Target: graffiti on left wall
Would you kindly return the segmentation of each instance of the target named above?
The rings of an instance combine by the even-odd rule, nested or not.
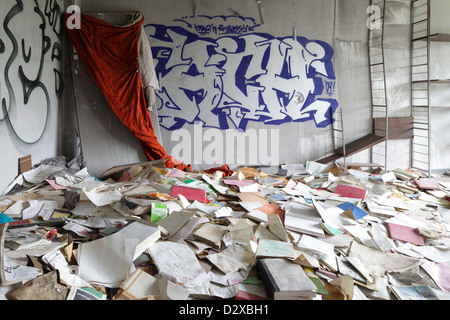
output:
[[[10,0],[1,2],[0,18],[2,22],[0,26],[0,124],[6,124],[11,133],[21,142],[25,144],[36,144],[44,136],[52,110],[57,106],[57,101],[63,91],[64,86],[61,72],[62,52],[61,42],[62,37],[60,0],[36,0],[30,1]]]

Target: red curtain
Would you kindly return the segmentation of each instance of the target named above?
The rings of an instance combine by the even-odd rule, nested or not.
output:
[[[149,161],[167,159],[166,166],[170,168],[175,168],[189,172],[192,168],[169,156],[158,141],[153,128],[139,70],[138,49],[139,37],[143,20],[130,26],[122,27],[114,26],[92,17],[82,14],[81,23],[81,29],[67,29],[67,21],[71,15],[64,13],[64,23],[67,32],[81,60],[94,81],[105,97],[114,113],[120,120],[139,140]]]

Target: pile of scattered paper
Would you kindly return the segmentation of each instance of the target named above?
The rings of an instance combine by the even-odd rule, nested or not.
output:
[[[313,162],[302,165],[285,165],[275,168],[241,168],[228,177],[222,171],[188,172],[165,168],[163,160],[111,168],[99,177],[90,176],[87,168],[74,169],[57,163],[44,163],[18,176],[0,198],[0,257],[0,292],[5,299],[76,300],[108,300],[267,299],[367,300],[422,299],[447,299],[450,283],[447,275],[450,268],[450,240],[449,235],[450,177],[426,177],[407,169],[372,173],[358,168],[326,167]]]

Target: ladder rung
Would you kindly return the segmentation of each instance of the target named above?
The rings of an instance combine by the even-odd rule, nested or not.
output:
[[[424,37],[414,38],[413,37],[412,41],[422,41],[428,38],[428,36],[422,36]],[[422,30],[420,31],[424,31],[426,30]]]
[[[428,156],[429,154],[430,153],[426,153],[415,151],[413,151],[414,153]]]
[[[413,161],[423,163],[428,165],[428,162],[423,161],[415,159],[413,159]]]
[[[413,146],[419,146],[428,147],[428,145],[421,144],[417,143],[413,143]]]
[[[417,24],[422,23],[428,21],[427,17],[426,19],[423,19],[419,21],[414,22],[411,24]]]
[[[427,66],[428,66],[428,63],[422,63],[424,64],[419,64],[415,65],[413,64],[410,66],[414,67]]]

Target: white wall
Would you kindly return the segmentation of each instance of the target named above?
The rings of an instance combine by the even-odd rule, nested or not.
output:
[[[190,158],[195,166],[197,158],[205,161],[198,167],[211,167],[215,165],[243,163],[258,164],[265,155],[276,154],[271,159],[277,164],[285,162],[302,163],[325,156],[332,148],[331,126],[323,128],[317,127],[314,120],[303,122],[289,122],[278,125],[249,121],[247,127],[247,135],[254,133],[259,138],[255,145],[260,144],[263,133],[267,133],[268,140],[279,137],[275,143],[267,144],[267,150],[263,150],[259,147],[246,146],[246,154],[240,162],[238,158],[239,150],[235,151],[234,158],[230,155],[230,149],[226,147],[227,138],[224,130],[204,128],[200,134],[209,134],[223,142],[224,149],[220,150],[205,137],[202,147],[198,145],[198,135],[195,137],[195,124],[185,124],[180,132],[162,129],[163,144],[168,152],[175,156],[182,155],[188,149],[183,142],[182,137],[191,136]],[[335,10],[334,1],[322,0],[318,1],[263,1],[264,24],[255,27],[254,31],[258,36],[257,41],[265,40],[262,35],[266,34],[277,39],[286,38],[285,42],[289,42],[293,35],[293,24],[296,24],[298,37],[305,37],[309,40],[322,41],[333,48]],[[159,24],[170,27],[180,26],[194,34],[196,30],[178,20],[193,16],[189,1],[178,1],[173,0],[164,2],[150,1],[133,1],[129,2],[115,1],[82,1],[82,12],[131,12],[138,10],[143,13],[147,24]],[[244,22],[251,25],[251,18],[255,24],[261,24],[258,7],[255,1],[206,1],[196,0],[197,15],[218,16],[231,16],[230,8],[234,9],[242,17],[249,18]],[[270,63],[279,69],[268,69],[268,77],[259,77],[257,81],[265,81],[264,99],[268,99],[269,91],[278,86],[284,89],[283,85],[277,84],[275,75],[270,78],[270,73],[282,72],[280,62],[272,59]],[[299,50],[291,58],[298,61],[290,67],[299,69],[307,66],[301,60],[302,54]],[[202,43],[198,40],[198,47],[194,53],[186,51],[191,47],[185,46],[184,55],[192,54],[187,58],[198,58]],[[248,41],[246,54],[260,55],[264,46],[257,50]],[[234,73],[228,72],[224,85],[229,88],[234,86],[233,79]],[[195,19],[184,19],[194,25],[206,25],[206,19],[199,18]],[[167,85],[167,77],[161,81],[164,86],[177,89],[178,78],[170,79],[174,85]],[[192,123],[194,118],[188,108],[188,103],[183,104],[179,103],[181,107],[186,108],[185,115]],[[224,48],[231,51],[234,39],[227,42],[221,38]],[[352,1],[364,13],[368,5],[360,5],[366,1]],[[226,94],[230,93],[231,98],[235,99],[238,93],[232,87],[231,91],[223,90]],[[242,133],[234,147],[238,149],[242,144],[245,134]],[[206,37],[216,41],[220,36],[210,32]],[[285,81],[286,88],[297,86],[291,81]],[[295,89],[300,92],[305,82],[302,80]],[[158,46],[158,42],[149,37],[152,47]],[[254,97],[241,102],[251,104],[255,102]],[[211,83],[205,83],[205,89],[212,91]],[[256,70],[255,59],[248,69]],[[365,26],[366,17],[360,17],[361,24]],[[227,18],[223,25],[231,24],[231,18]],[[220,21],[212,19],[211,24],[218,25]],[[153,29],[146,28],[147,34],[152,35]],[[339,100],[339,90],[332,98]],[[206,154],[199,155],[197,150],[205,150]],[[275,101],[272,96],[270,107],[274,107]],[[217,149],[210,154],[208,147]],[[231,133],[235,134],[235,128],[231,127]],[[361,52],[366,60],[367,53]],[[358,79],[353,79],[354,83],[359,83]],[[256,161],[251,161],[257,153]],[[273,41],[272,46],[279,45]],[[190,109],[195,111],[195,105]]]
[[[348,143],[372,132],[372,125],[369,84],[367,41],[368,32],[367,25],[369,0],[322,0],[316,1],[306,0],[263,1],[264,24],[255,28],[255,33],[266,33],[275,37],[292,37],[292,25],[296,24],[298,36],[303,36],[311,40],[325,41],[334,48],[333,66],[337,77],[335,97],[344,113],[345,136]],[[409,33],[409,0],[400,1],[387,1],[386,50],[387,88],[390,117],[410,116]],[[279,138],[276,161],[300,163],[320,158],[330,153],[333,148],[331,127],[319,128],[311,121],[298,123],[291,122],[280,125],[265,125],[257,122],[248,124],[248,129],[259,130],[276,130]],[[179,20],[193,15],[189,1],[168,0],[164,1],[146,0],[121,1],[115,0],[99,1],[82,1],[82,11],[87,12],[132,12],[138,10],[144,14],[147,24],[160,24],[166,26],[180,26],[191,31],[196,24],[202,24],[200,19],[183,19],[193,24],[191,28]],[[216,158],[216,165],[223,165],[227,155],[243,145],[244,137],[239,138],[241,143],[231,149],[226,147],[224,131],[214,129],[208,130],[202,145],[198,143],[199,139],[195,137],[195,126],[191,125],[183,125],[183,131],[170,131],[162,128],[163,144],[169,153],[182,156],[187,154],[194,163],[196,159],[205,160],[202,151],[206,150],[212,159]],[[256,2],[252,0],[230,0],[226,1],[212,0],[195,0],[197,14],[211,17],[231,15],[230,8],[238,12],[240,16],[253,19],[259,24],[260,18]],[[436,169],[450,167],[447,161],[448,157],[439,138],[446,126],[447,110],[433,111],[433,137],[433,165]],[[408,140],[388,141],[388,169],[409,166],[410,156],[410,144]],[[347,159],[351,162],[366,162],[371,161],[370,149]],[[257,147],[250,147],[246,144],[247,152],[244,162],[253,164],[250,158],[260,152]],[[445,9],[449,5],[447,0],[439,0],[437,6]],[[442,17],[436,20],[439,26],[448,25],[447,19]],[[219,150],[221,145],[209,141],[222,141],[225,145],[223,150]],[[199,167],[211,167],[212,163],[208,162]],[[198,54],[196,50],[185,54]],[[185,112],[186,119],[192,114]],[[177,89],[175,81],[171,88]],[[274,143],[268,149],[268,155]],[[194,136],[191,140],[184,138]],[[438,10],[442,13],[449,10]],[[206,128],[200,134],[205,134]],[[151,34],[151,30],[145,30]]]
[[[338,97],[340,106],[343,112],[343,122],[345,141],[347,143],[354,141],[367,135],[372,132],[372,117],[370,101],[370,91],[368,57],[368,33],[367,22],[368,18],[367,9],[369,5],[369,1],[348,0],[336,0],[336,27],[334,44],[336,55],[335,59],[338,79]],[[347,158],[348,162],[370,162],[370,150],[366,150],[354,156]]]
[[[410,0],[398,0],[396,1],[387,1],[386,8],[385,45],[386,81],[389,113],[389,117],[411,117],[411,112],[410,57],[410,34],[411,30],[410,23]],[[388,143],[388,169],[404,168],[409,167],[410,159],[410,140],[390,140]]]
[[[61,0],[49,0],[23,1],[1,0],[0,7],[0,100],[7,107],[0,110],[0,143],[2,151],[0,163],[0,191],[4,190],[18,174],[18,158],[28,155],[32,155],[33,165],[47,158],[60,154],[61,138],[61,131],[60,110],[58,94],[63,88],[60,79],[62,52],[61,41],[58,35],[62,32],[59,25],[60,17]]]

